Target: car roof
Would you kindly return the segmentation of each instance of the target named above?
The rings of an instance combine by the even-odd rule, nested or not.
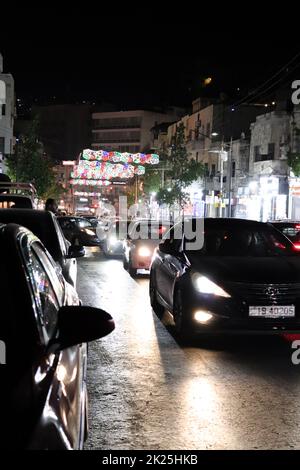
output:
[[[27,209],[0,209],[0,223],[14,223],[26,227],[38,237],[43,243],[55,260],[57,260],[63,255],[59,241],[57,230],[60,230],[57,225],[56,218],[52,212],[43,210]]]

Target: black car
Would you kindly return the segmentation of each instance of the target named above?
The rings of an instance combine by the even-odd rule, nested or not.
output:
[[[194,251],[193,244],[186,234],[188,226],[180,225],[182,236],[176,236],[180,231],[177,224],[172,228],[158,248],[153,259],[150,276],[150,297],[153,310],[160,314],[166,307],[173,315],[177,332],[182,335],[197,331],[202,333],[237,332],[271,333],[276,334],[284,332],[300,333],[300,258],[292,243],[270,224],[245,220],[221,219],[204,219],[204,245]],[[195,226],[196,219],[189,222]]]
[[[284,221],[274,221],[270,222],[275,228],[282,232],[285,236],[291,240],[294,245],[295,249],[298,249],[300,252],[300,222],[298,221],[291,221],[288,220]]]
[[[114,329],[114,322],[110,315],[96,308],[80,306],[78,295],[74,289],[56,269],[55,263],[38,238],[25,228],[15,224],[0,224],[0,291],[1,303],[0,330],[0,415],[1,424],[0,433],[0,448],[5,449],[81,449],[87,433],[87,406],[86,367],[87,353],[86,342],[106,335]]]
[[[76,287],[77,271],[77,263],[76,258],[84,255],[84,249],[85,248],[71,245],[65,238],[57,221],[57,219],[52,212],[48,211],[29,209],[0,209],[0,223],[15,223],[24,226],[33,232],[44,244],[53,258],[61,268],[66,281]]]
[[[96,228],[98,225],[99,221],[97,217],[92,215],[81,215],[79,216],[89,221],[94,228]]]
[[[58,221],[65,236],[67,240],[69,240],[72,245],[95,246],[100,246],[100,241],[96,233],[96,230],[88,220],[84,218],[75,216],[65,216],[63,217],[58,217]]]

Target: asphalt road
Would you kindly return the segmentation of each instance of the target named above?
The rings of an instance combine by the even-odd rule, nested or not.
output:
[[[134,281],[124,269],[120,260],[108,260],[96,249],[88,249],[88,255],[79,261],[78,291],[84,303],[102,308],[113,315],[116,325],[115,331],[107,337],[90,344],[88,371],[90,433],[85,449],[123,450],[136,449],[154,450],[197,449],[300,449],[300,366],[293,365],[291,361],[292,349],[288,343],[279,338],[269,337],[231,337],[215,339],[206,343],[198,339],[187,345],[178,344],[172,332],[171,317],[166,314],[162,323],[151,310],[148,295],[148,276],[141,276]]]

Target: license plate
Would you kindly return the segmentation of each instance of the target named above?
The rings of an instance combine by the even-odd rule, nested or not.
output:
[[[287,317],[295,317],[295,307],[294,305],[290,305],[288,306],[249,306],[249,316],[254,317],[272,318]]]

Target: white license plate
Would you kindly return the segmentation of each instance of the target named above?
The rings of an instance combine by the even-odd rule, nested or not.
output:
[[[249,306],[249,316],[254,317],[272,318],[287,317],[295,317],[295,307],[294,305],[290,305],[288,306]]]

